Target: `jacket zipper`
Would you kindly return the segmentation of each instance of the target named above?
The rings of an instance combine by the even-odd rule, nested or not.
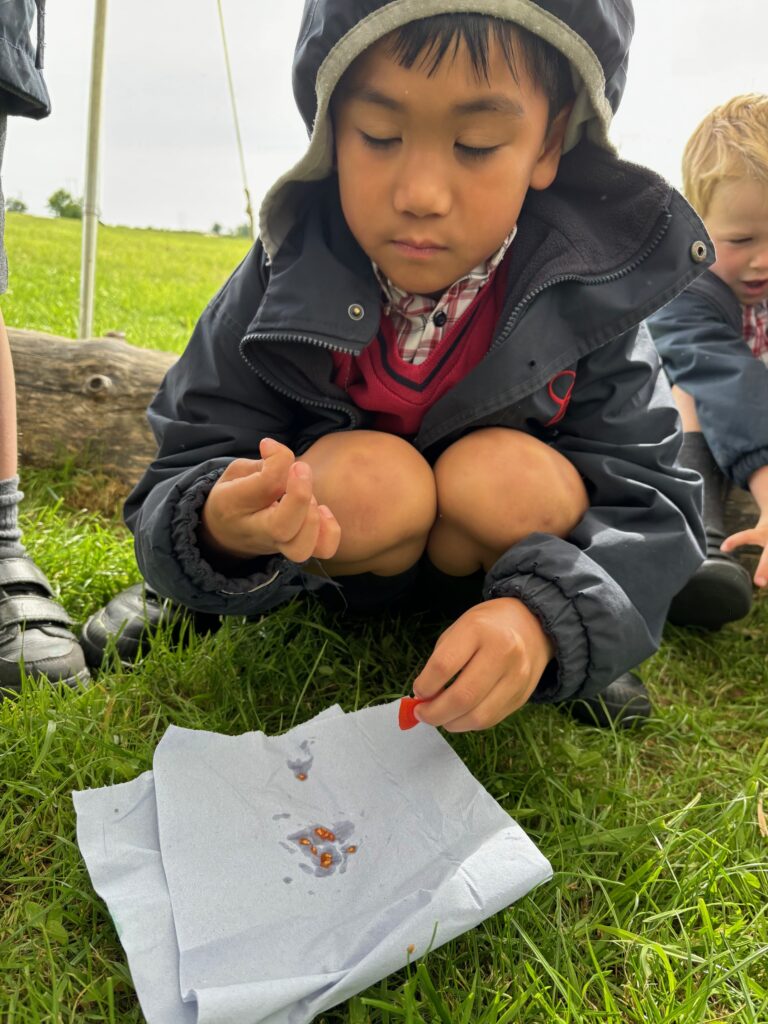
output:
[[[276,392],[294,401],[300,401],[308,406],[338,411],[350,418],[350,425],[349,430],[360,424],[360,419],[353,405],[346,405],[328,400],[324,401],[293,393],[278,385],[258,368],[250,359],[244,350],[246,343],[264,337],[271,341],[279,341],[304,343],[339,352],[348,352],[346,348],[321,341],[308,335],[271,333],[263,335],[253,333],[244,336],[240,344],[240,350],[245,362],[255,374]]]
[[[592,277],[573,274],[565,274],[557,276],[545,282],[524,296],[512,310],[502,331],[491,345],[488,351],[491,351],[506,340],[525,309],[535,297],[548,288],[557,284],[569,281],[573,281],[588,285],[603,285],[622,278],[634,270],[647,259],[660,242],[668,230],[672,217],[670,213],[648,245],[633,261],[621,268],[610,273]]]

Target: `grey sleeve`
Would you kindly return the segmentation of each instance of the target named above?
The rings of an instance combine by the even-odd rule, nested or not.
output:
[[[692,290],[684,293],[649,318],[648,325],[671,383],[678,385],[694,399],[703,434],[720,469],[739,486],[746,488],[751,474],[768,463],[768,367],[753,355],[732,318],[716,308],[707,298]]]

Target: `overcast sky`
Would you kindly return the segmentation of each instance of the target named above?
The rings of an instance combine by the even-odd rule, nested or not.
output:
[[[245,221],[243,194],[215,0],[111,0],[108,11],[100,199],[104,223],[208,230],[215,221],[229,228]],[[751,91],[768,92],[768,0],[635,0],[637,27],[631,54],[628,85],[612,134],[624,157],[650,165],[678,185],[680,156],[686,138],[707,110],[736,94]],[[94,0],[60,0],[48,4],[46,27],[46,73],[54,113],[42,123],[12,118],[2,175],[6,195],[24,199],[32,213],[45,214],[47,196],[61,186],[80,196],[83,190]],[[300,155],[307,139],[291,94],[290,63],[304,0],[223,0],[248,176],[255,207],[272,181]]]

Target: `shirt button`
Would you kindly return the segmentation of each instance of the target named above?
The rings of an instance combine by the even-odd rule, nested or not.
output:
[[[446,323],[448,318],[446,313],[441,310],[434,314],[433,319],[433,324],[439,328],[442,328]]]

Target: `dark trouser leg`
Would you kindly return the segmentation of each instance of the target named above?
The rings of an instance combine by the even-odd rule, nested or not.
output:
[[[701,433],[686,431],[680,457],[681,464],[700,473],[703,481],[703,516],[707,539],[706,559],[673,600],[667,618],[675,625],[694,626],[714,630],[729,622],[743,618],[749,612],[752,601],[752,583],[748,572],[733,556],[720,551],[720,545],[725,537],[723,503],[725,488],[725,481]]]

